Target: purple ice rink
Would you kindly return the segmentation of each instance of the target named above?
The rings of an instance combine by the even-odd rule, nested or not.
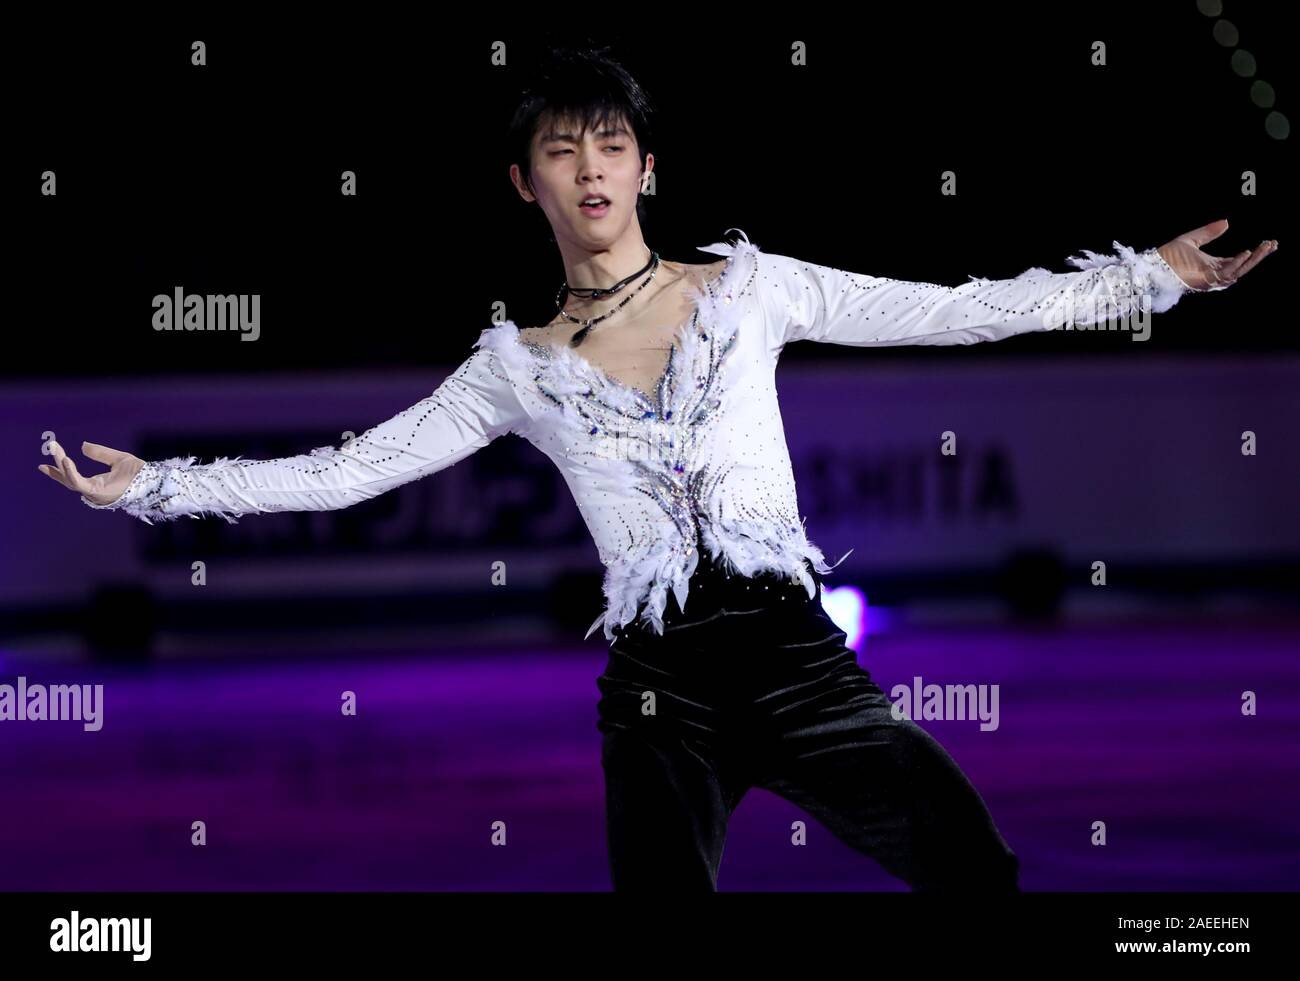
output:
[[[597,703],[605,647],[590,642],[581,649],[511,649],[418,655],[383,652],[289,656],[164,662],[136,671],[23,661],[0,651],[5,683],[104,683],[104,728],[89,733],[77,722],[6,724],[0,746],[0,890],[608,890]],[[1297,620],[1207,616],[1199,620],[1059,627],[915,627],[867,638],[859,658],[886,692],[918,675],[928,682],[999,684],[999,727],[983,733],[977,721],[921,721],[969,774],[1021,861],[1025,890],[1293,890],[1300,886],[1300,669]],[[904,886],[789,803],[763,790],[751,790],[732,819],[718,887],[724,890],[905,890]],[[807,845],[791,845],[791,822],[807,820]],[[358,715],[340,713],[342,692],[357,693]],[[190,844],[194,821],[206,822],[207,846]],[[1257,693],[1258,715],[1242,715],[1244,691]],[[506,822],[507,845],[492,845],[493,822]],[[1096,820],[1106,824],[1106,846],[1090,844]]]

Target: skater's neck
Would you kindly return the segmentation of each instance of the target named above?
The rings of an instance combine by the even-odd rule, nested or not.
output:
[[[651,259],[651,254],[642,237],[639,228],[634,223],[629,225],[624,234],[608,244],[596,244],[557,239],[565,271],[565,281],[569,287],[578,289],[609,288],[646,268]],[[639,277],[613,296],[594,299],[572,295],[564,307],[571,312],[603,310],[625,299],[644,277]]]

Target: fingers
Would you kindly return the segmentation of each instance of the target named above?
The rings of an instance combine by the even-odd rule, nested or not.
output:
[[[94,489],[92,482],[80,474],[73,460],[66,453],[56,440],[51,440],[48,445],[49,452],[53,459],[53,465],[39,464],[38,470],[68,488],[83,494],[91,494]],[[83,451],[89,458],[112,466],[122,460],[129,457],[129,453],[86,441],[82,445]]]
[[[42,464],[37,466],[39,470],[65,487],[69,486],[66,482],[61,472],[54,467]]]
[[[1230,258],[1222,260],[1216,268],[1216,274],[1217,284],[1228,285],[1236,279],[1242,266],[1252,257],[1252,252],[1248,249]]]
[[[50,454],[54,461],[53,465],[39,465],[37,469],[70,490],[77,490],[78,488],[74,480],[70,475],[65,463],[70,463],[65,452],[56,440],[51,440],[49,444]]]
[[[87,441],[82,443],[82,453],[91,459],[112,466],[130,454],[121,451],[99,444],[92,443]]]
[[[52,469],[56,470],[59,474],[60,480],[67,485],[63,468],[63,462],[66,457],[66,454],[60,444],[56,441],[52,440],[49,445],[50,450],[53,460]]]
[[[71,489],[84,493],[88,490],[89,486],[77,470],[72,460],[64,451],[57,441],[52,441],[50,445],[54,458],[54,466],[60,473],[63,483]]]
[[[1208,291],[1215,291],[1224,289],[1231,285],[1275,250],[1277,246],[1276,240],[1265,240],[1254,250],[1248,250],[1228,259],[1216,259],[1213,284],[1205,288]]]
[[[1236,272],[1234,278],[1238,279],[1243,276],[1276,250],[1277,244],[1276,240],[1267,240],[1255,249],[1250,257]]]
[[[70,456],[63,453],[59,466],[69,487],[80,492],[85,493],[90,490],[89,484],[79,472]]]
[[[1228,222],[1225,218],[1202,226],[1187,233],[1182,237],[1198,247],[1222,235],[1228,228]]]

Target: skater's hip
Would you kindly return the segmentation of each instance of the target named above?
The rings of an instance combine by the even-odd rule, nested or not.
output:
[[[663,635],[644,627],[621,631],[611,646],[605,672],[596,680],[602,696],[599,706],[602,730],[646,723],[640,720],[667,717],[689,730],[715,732],[743,721],[794,712],[834,710],[838,704],[883,697],[847,642],[846,634],[827,614],[818,597],[809,597],[803,585],[768,577],[734,577],[730,583],[719,583],[716,569],[702,575],[704,591],[687,596],[687,618],[666,616]],[[695,601],[715,586],[712,600]]]
[[[720,559],[714,559],[706,553],[701,555],[697,567],[689,580],[684,608],[679,606],[675,592],[669,589],[662,615],[663,632],[659,633],[649,621],[640,615],[630,623],[615,629],[618,644],[636,643],[663,644],[701,643],[723,631],[732,635],[758,623],[769,623],[776,619],[796,620],[799,616],[809,616],[820,606],[822,577],[810,560],[805,559],[803,565],[814,592],[801,580],[775,571],[764,571],[748,576],[735,572]]]

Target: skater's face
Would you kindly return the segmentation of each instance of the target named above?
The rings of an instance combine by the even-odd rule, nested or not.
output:
[[[524,200],[537,203],[547,217],[557,241],[562,239],[597,251],[616,241],[637,218],[636,209],[639,194],[653,166],[653,155],[647,154],[644,171],[636,139],[625,119],[607,120],[582,133],[579,124],[543,115],[532,142],[530,179],[526,184],[517,165],[511,167],[511,178]],[[602,195],[609,203],[600,207],[584,206],[585,199]]]

